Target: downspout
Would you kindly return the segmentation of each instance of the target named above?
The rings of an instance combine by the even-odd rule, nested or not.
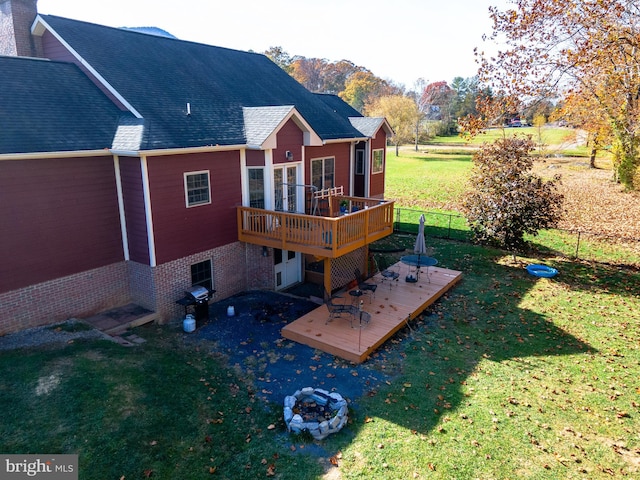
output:
[[[117,194],[122,240],[122,243],[125,261],[130,261],[130,254],[129,250],[127,228],[126,223],[126,219],[123,196],[122,183],[119,159],[118,155],[113,155],[115,175]]]
[[[153,218],[151,206],[149,178],[148,172],[147,157],[143,155],[140,160],[141,164],[141,170],[142,178],[146,225],[150,267],[156,267],[156,259],[155,242],[153,224]]]

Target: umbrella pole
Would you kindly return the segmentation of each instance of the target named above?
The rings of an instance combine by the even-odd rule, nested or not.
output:
[[[361,343],[362,323],[362,312],[363,302],[361,299],[359,306],[359,326],[358,324],[359,332],[358,352],[361,352]]]

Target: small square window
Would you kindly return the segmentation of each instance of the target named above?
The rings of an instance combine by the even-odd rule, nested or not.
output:
[[[211,203],[210,196],[210,190],[209,171],[203,171],[201,172],[193,172],[185,173],[184,176],[186,203],[187,207],[188,207]]]

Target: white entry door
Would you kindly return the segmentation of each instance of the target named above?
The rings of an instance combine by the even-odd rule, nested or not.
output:
[[[274,262],[275,284],[275,290],[282,290],[301,281],[301,256],[299,252],[290,251],[278,249],[274,249],[274,255],[273,253]]]
[[[296,212],[300,211],[298,203],[302,199],[299,199],[297,193],[300,187],[298,179],[298,165],[283,165],[274,168],[274,191],[275,209],[280,211],[291,212]],[[276,249],[274,249],[274,261],[275,289],[280,290],[285,289],[301,281],[302,275],[301,256],[299,252]]]

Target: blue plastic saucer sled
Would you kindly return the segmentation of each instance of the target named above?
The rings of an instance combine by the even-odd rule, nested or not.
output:
[[[555,276],[559,273],[557,270],[551,267],[545,265],[535,264],[531,264],[526,267],[527,271],[532,275],[539,277],[550,278]]]

